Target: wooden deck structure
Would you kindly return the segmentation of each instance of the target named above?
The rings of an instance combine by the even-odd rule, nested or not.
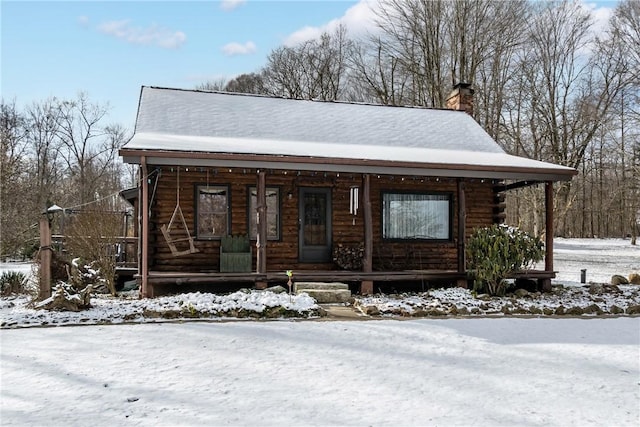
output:
[[[471,284],[473,279],[468,273],[455,270],[417,270],[395,271],[376,271],[372,272],[331,270],[319,271],[300,270],[294,273],[294,282],[338,282],[352,284],[355,289],[363,282],[372,282],[372,292],[375,288],[374,283],[380,285],[397,283],[410,284],[417,289],[419,283],[430,285],[436,283],[441,284],[456,285],[465,288]],[[249,286],[266,286],[283,285],[287,282],[288,278],[285,272],[277,271],[262,273],[221,273],[217,271],[187,272],[166,272],[150,271],[147,278],[151,290],[169,286],[177,288],[196,285],[202,285],[214,290],[221,284],[235,284]],[[527,279],[536,281],[538,289],[545,291],[550,290],[550,280],[555,278],[555,271],[529,270],[514,274],[509,278],[516,279]],[[152,292],[149,297],[155,296]]]

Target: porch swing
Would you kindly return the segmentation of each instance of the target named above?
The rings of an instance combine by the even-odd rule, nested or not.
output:
[[[168,225],[164,223],[161,227],[161,231],[170,249],[173,256],[175,257],[200,252],[196,247],[195,249],[193,238],[190,233],[180,205],[180,169],[178,166],[177,173],[177,196],[176,205]],[[181,235],[174,231],[172,236],[172,228],[177,217],[180,221],[185,232]],[[189,243],[189,249],[183,250],[178,250],[176,243],[186,242],[187,240]]]

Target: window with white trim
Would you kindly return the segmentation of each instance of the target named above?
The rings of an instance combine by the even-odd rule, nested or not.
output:
[[[197,204],[196,209],[196,222],[197,238],[202,239],[214,239],[229,235],[229,188],[226,186],[214,186],[200,185],[196,187]]]
[[[382,216],[383,238],[388,239],[451,240],[452,211],[451,207],[452,199],[451,194],[424,193],[397,193],[387,192],[382,194],[383,203]]]
[[[266,187],[267,221],[267,240],[279,240],[280,236],[280,189],[276,187]],[[256,187],[250,187],[249,192],[250,196],[249,201],[249,224],[250,238],[255,240],[257,237],[257,191]]]

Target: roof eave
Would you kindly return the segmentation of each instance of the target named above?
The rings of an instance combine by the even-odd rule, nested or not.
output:
[[[551,181],[569,181],[578,173],[575,169],[564,167],[550,168],[532,167],[429,163],[425,162],[407,162],[343,158],[309,157],[221,153],[195,152],[183,152],[129,149],[124,148],[119,151],[125,163],[140,164],[143,156],[148,164],[162,166],[218,167],[225,168],[281,169],[330,172],[378,174],[473,178]]]

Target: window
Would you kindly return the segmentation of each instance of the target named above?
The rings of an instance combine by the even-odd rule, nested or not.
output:
[[[197,222],[196,226],[197,232],[198,239],[210,239],[223,237],[229,234],[229,208],[229,190],[227,186],[211,186],[201,185],[196,188],[197,196]]]
[[[279,228],[280,230],[280,214],[279,216],[280,205],[279,188],[275,187],[266,187],[267,219],[267,240],[278,240],[280,237]],[[257,239],[257,191],[256,187],[250,187],[249,190],[250,195],[249,206],[249,221],[250,239]]]
[[[404,239],[447,240],[451,239],[451,194],[383,193],[383,239]]]

